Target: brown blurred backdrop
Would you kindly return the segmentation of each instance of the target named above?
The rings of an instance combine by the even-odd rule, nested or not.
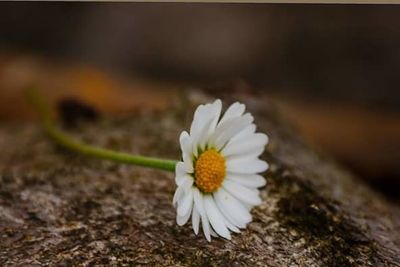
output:
[[[394,199],[400,200],[400,95],[400,5],[305,5],[237,4],[145,3],[4,3],[0,4],[0,114],[0,120],[14,120],[23,111],[18,105],[18,90],[26,83],[35,81],[59,91],[68,91],[106,109],[125,107],[129,108],[138,105],[144,107],[164,105],[165,94],[185,85],[201,86],[216,94],[231,92],[245,92],[275,99],[283,113],[297,125],[308,141],[326,153],[332,155]],[[142,97],[127,100],[133,90]],[[132,77],[158,82],[154,85]],[[156,93],[150,92],[151,88],[161,89]]]

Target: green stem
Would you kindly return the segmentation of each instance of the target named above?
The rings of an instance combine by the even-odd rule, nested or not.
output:
[[[56,127],[51,115],[51,111],[48,104],[45,99],[41,96],[37,90],[31,88],[26,91],[26,95],[28,99],[38,112],[44,128],[49,136],[58,144],[68,149],[87,155],[110,160],[117,162],[153,168],[165,170],[174,172],[177,161],[161,159],[131,154],[100,148],[83,143],[73,139],[73,138]]]

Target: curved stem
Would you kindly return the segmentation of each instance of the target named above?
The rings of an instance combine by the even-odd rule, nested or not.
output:
[[[56,127],[51,115],[51,111],[47,103],[37,90],[31,88],[26,91],[26,96],[38,112],[44,128],[49,136],[58,144],[68,149],[87,155],[110,160],[117,162],[165,170],[174,172],[177,161],[161,159],[125,153],[97,147],[86,144],[76,140]]]

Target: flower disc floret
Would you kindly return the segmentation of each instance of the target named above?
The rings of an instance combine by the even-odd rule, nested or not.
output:
[[[211,193],[215,191],[220,188],[224,180],[226,172],[225,160],[223,156],[214,149],[210,149],[202,153],[197,160],[195,164],[195,182],[197,187],[203,192],[207,193]]]

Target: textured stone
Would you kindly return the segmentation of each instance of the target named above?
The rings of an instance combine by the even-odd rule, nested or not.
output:
[[[304,143],[292,128],[284,123],[267,100],[241,97],[255,117],[259,130],[269,135],[270,143],[262,157],[270,163],[270,169],[265,175],[268,185],[260,191],[264,202],[252,211],[253,221],[241,234],[234,234],[231,242],[215,237],[209,244],[202,235],[195,237],[190,224],[180,227],[175,223],[175,211],[171,203],[175,187],[173,173],[120,164],[81,156],[57,147],[47,139],[40,127],[34,123],[4,124],[0,126],[0,236],[0,266],[110,266],[139,265],[162,266],[387,266],[400,266],[400,209],[389,203],[358,179],[323,155],[317,153]],[[188,129],[194,108],[201,99],[208,98],[197,94],[190,94],[182,97],[169,112],[148,113],[127,118],[112,118],[104,116],[97,122],[84,124],[69,132],[76,137],[96,145],[129,152],[175,159],[179,158],[178,136],[182,129]],[[226,99],[225,106],[232,100]]]

